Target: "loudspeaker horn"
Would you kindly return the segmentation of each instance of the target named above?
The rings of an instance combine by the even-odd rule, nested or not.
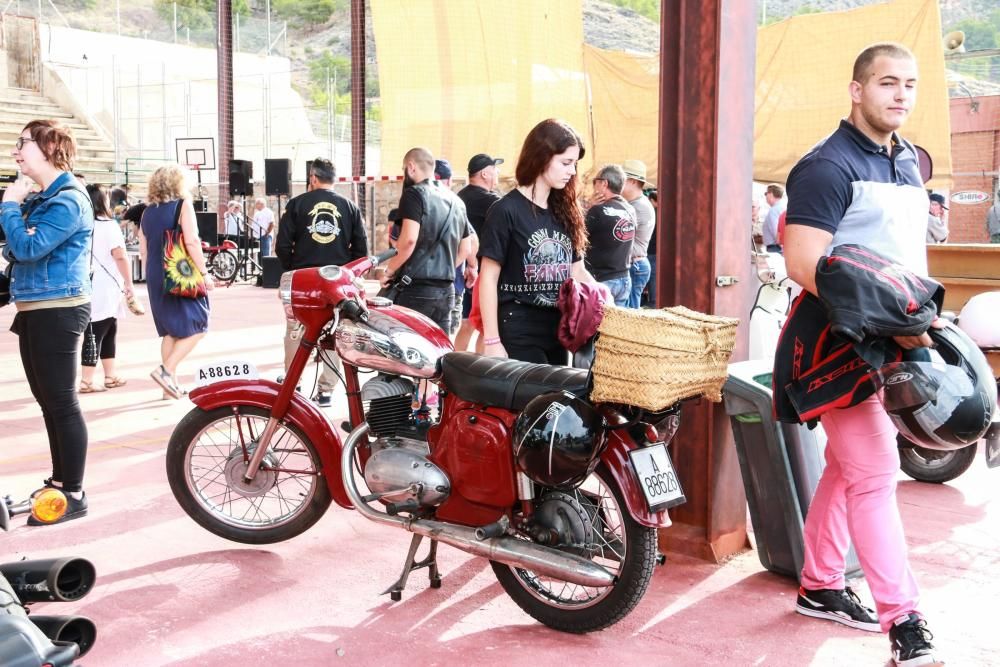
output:
[[[943,47],[946,54],[960,53],[964,53],[966,49],[964,48],[965,34],[963,31],[952,31],[945,35],[943,41]]]

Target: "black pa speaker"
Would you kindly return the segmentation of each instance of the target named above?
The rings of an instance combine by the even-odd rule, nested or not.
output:
[[[288,159],[265,159],[265,194],[274,196],[281,195],[288,196],[291,191],[291,161]]]
[[[265,288],[278,288],[282,271],[279,259],[276,257],[269,256],[261,258],[262,270],[261,286]]]
[[[253,192],[253,162],[246,160],[238,160],[234,159],[230,161],[229,172],[229,192],[231,196],[252,196]]]
[[[218,245],[218,215],[214,212],[196,212],[196,216],[199,235],[202,241],[208,242],[212,246]]]

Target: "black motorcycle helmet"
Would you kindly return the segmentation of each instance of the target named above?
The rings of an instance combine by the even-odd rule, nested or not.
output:
[[[606,444],[603,418],[592,405],[566,391],[559,391],[540,395],[531,400],[516,420],[514,430],[514,454],[519,467],[532,481],[547,487],[570,489],[580,485],[593,471]]]
[[[946,327],[927,331],[936,346],[928,352],[908,351],[902,362],[887,364],[879,369],[877,383],[882,389],[880,399],[899,432],[919,446],[937,450],[949,451],[965,447],[978,441],[989,428],[997,399],[997,386],[990,367],[982,352],[964,332],[949,323]]]

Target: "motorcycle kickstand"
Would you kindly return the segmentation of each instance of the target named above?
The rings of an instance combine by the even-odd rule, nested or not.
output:
[[[428,574],[431,588],[440,588],[442,579],[436,562],[437,540],[431,539],[428,553],[426,557],[419,561],[415,561],[416,553],[423,536],[414,533],[402,573],[398,580],[381,594],[389,593],[392,601],[400,601],[410,573],[421,568],[428,568]]]

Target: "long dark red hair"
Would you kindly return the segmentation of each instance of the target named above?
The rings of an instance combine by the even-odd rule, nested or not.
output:
[[[574,145],[579,146],[579,159],[584,158],[585,150],[582,138],[567,122],[557,119],[546,119],[535,126],[525,138],[516,166],[515,174],[518,184],[522,186],[532,186],[538,177],[544,173],[553,157],[562,153]],[[548,205],[554,216],[565,225],[575,250],[579,253],[583,253],[587,244],[587,237],[583,214],[577,202],[577,175],[575,174],[563,189],[551,189],[548,198]]]

